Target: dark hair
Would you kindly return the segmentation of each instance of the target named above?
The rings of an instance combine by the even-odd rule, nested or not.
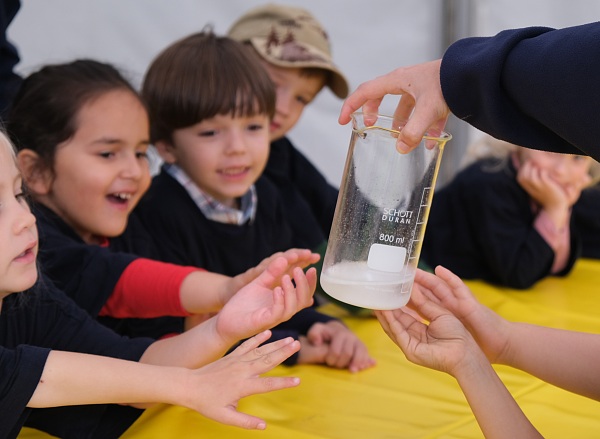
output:
[[[257,56],[246,49],[243,44],[226,37],[217,37],[209,30],[188,36],[174,43],[162,51],[152,62],[144,78],[141,94],[147,104],[150,116],[151,142],[162,140],[171,141],[172,131],[194,125],[206,119],[217,115],[250,116],[257,114],[266,114],[272,117],[275,110],[275,87]]]
[[[77,115],[84,105],[108,92],[119,90],[129,91],[139,99],[139,94],[117,69],[111,65],[88,59],[83,59],[63,64],[48,65],[33,73],[24,80],[15,98],[8,116],[7,132],[17,150],[30,149],[36,152],[40,158],[40,166],[53,169],[56,146],[71,138],[77,130]]]

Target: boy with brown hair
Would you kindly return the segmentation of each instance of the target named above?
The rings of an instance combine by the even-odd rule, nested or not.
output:
[[[142,95],[149,108],[151,139],[165,163],[160,174],[155,177],[145,198],[138,206],[136,213],[159,243],[161,256],[167,262],[198,266],[223,274],[243,272],[268,255],[297,246],[283,203],[275,185],[262,175],[269,155],[269,124],[275,110],[275,92],[272,82],[255,55],[241,44],[227,37],[218,37],[208,30],[179,40],[162,51],[152,62],[143,81]],[[306,308],[272,330],[275,336],[291,335],[301,341],[300,351],[291,361],[322,364],[356,371],[371,367],[374,363],[362,342],[339,320],[318,312],[315,308]]]

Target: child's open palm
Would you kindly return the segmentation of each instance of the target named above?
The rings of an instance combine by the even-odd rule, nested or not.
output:
[[[469,352],[481,351],[470,334],[460,321],[450,312],[437,303],[427,298],[423,295],[418,295],[416,309],[429,323],[418,318],[411,312],[406,312],[402,308],[394,310],[376,311],[376,315],[386,333],[401,349],[408,360],[414,363],[456,376],[458,368],[465,366],[465,362],[470,358]]]
[[[286,274],[290,262],[281,256],[270,262],[266,269],[254,280],[232,297],[217,315],[217,331],[224,339],[235,341],[246,338],[289,319],[298,311],[312,305],[317,279],[316,271],[313,267],[305,273],[298,266],[293,269],[293,284],[290,276]]]

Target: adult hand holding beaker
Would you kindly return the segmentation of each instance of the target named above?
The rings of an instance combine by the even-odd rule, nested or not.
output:
[[[434,137],[438,137],[446,124],[450,111],[442,93],[440,78],[441,59],[406,67],[398,68],[384,75],[363,83],[345,99],[341,110],[339,120],[341,124],[349,123],[352,113],[362,107],[364,112],[369,115],[366,125],[372,125],[371,116],[377,113],[380,105],[385,95],[402,95],[394,114],[396,120],[406,119],[406,124],[397,140],[396,146],[400,151],[407,152],[416,147],[424,134]]]
[[[451,137],[447,132],[435,137],[425,136],[418,147],[405,154],[399,153],[395,147],[397,136],[402,127],[395,126],[392,117],[378,115],[374,124],[365,127],[363,113],[353,113],[352,118],[353,130],[321,276],[321,285],[328,294],[341,301],[361,307],[375,309],[394,309],[406,304],[409,299],[444,145]]]

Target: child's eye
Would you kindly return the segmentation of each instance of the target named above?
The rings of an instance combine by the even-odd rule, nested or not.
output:
[[[100,152],[99,155],[100,157],[105,158],[110,158],[114,156],[114,153],[110,152]]]
[[[310,100],[305,98],[301,96],[297,96],[296,99],[297,101],[303,105],[308,105],[310,102]]]
[[[15,195],[15,198],[20,204],[27,205],[27,194],[25,191],[21,191]]]
[[[207,131],[203,131],[199,132],[199,136],[202,137],[211,137],[216,135],[217,133],[217,131],[215,130],[205,130]]]
[[[251,131],[259,131],[263,129],[264,129],[264,125],[260,124],[256,123],[258,124],[251,124],[248,126],[248,130]]]
[[[148,154],[147,151],[139,151],[137,152],[136,153],[136,158],[146,159],[148,158]]]

